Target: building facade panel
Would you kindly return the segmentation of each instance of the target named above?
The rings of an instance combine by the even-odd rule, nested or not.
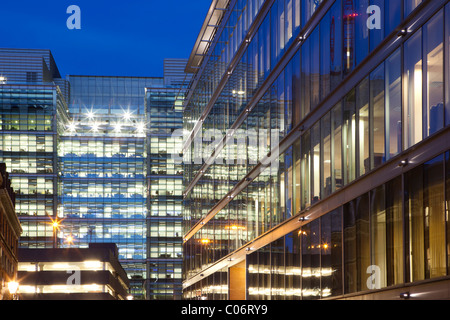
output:
[[[309,22],[304,18],[292,42],[278,23],[293,18],[289,1],[275,1],[271,6],[268,32],[271,64],[259,89],[241,69],[254,68],[253,37],[246,51],[206,117],[198,118],[202,106],[194,104],[196,94],[187,104],[187,119],[201,122],[202,128],[186,150],[192,154],[185,156],[185,291],[186,297],[195,298],[192,293],[203,273],[210,277],[219,266],[232,266],[243,248],[251,249],[252,243],[262,237],[277,234],[278,227],[342,192],[371,177],[376,177],[381,168],[396,161],[417,145],[427,145],[433,136],[443,137],[448,130],[446,96],[450,86],[448,79],[448,1],[429,3],[402,1],[325,1],[309,15],[307,1],[301,3],[301,13],[312,18]],[[357,294],[367,289],[367,267],[376,266],[381,270],[381,288],[446,276],[439,261],[447,261],[441,250],[447,245],[445,236],[437,240],[434,256],[437,266],[427,266],[416,280],[409,279],[403,268],[417,268],[416,263],[407,262],[406,248],[400,240],[404,238],[403,229],[413,211],[394,190],[407,191],[404,182],[408,174],[403,175],[364,194],[307,224],[306,229],[297,230],[297,238],[307,234],[307,238],[292,246],[293,232],[247,256],[247,298],[267,298],[274,299],[342,297],[347,294]],[[246,133],[237,158],[225,164],[218,161],[232,154],[232,147],[239,139],[239,129]],[[200,139],[214,130],[226,145],[210,151],[211,139]],[[443,162],[441,158],[441,178],[429,177],[423,178],[444,193]],[[445,202],[442,197],[435,202],[435,218],[445,226],[446,220],[442,220]],[[207,154],[199,161],[193,161],[203,150]],[[257,128],[256,140],[248,130]],[[430,207],[425,206],[418,211],[430,213]],[[276,133],[264,136],[263,128]],[[246,92],[250,88],[256,88],[255,92]],[[434,271],[441,276],[430,276]],[[190,132],[190,124],[184,127]]]

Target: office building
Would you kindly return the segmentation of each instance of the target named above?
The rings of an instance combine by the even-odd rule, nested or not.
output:
[[[73,247],[86,248],[90,243],[109,242],[117,244],[119,258],[130,279],[131,292],[136,299],[146,298],[147,267],[154,266],[155,258],[166,259],[168,254],[173,261],[165,261],[162,268],[155,268],[162,287],[165,280],[172,287],[154,291],[151,295],[153,299],[181,297],[181,222],[181,207],[181,169],[164,162],[156,164],[147,157],[151,140],[153,148],[157,148],[159,135],[164,126],[172,129],[181,128],[180,100],[185,92],[181,89],[189,83],[189,75],[183,74],[186,60],[168,59],[164,62],[165,77],[130,77],[71,75],[62,79],[50,50],[22,49],[0,49],[0,91],[2,123],[0,157],[11,169],[11,181],[17,192],[17,211],[24,229],[20,242],[21,248],[64,248]],[[156,207],[159,224],[171,242],[169,253],[161,253],[150,262],[148,252],[165,250],[146,246],[154,243],[147,227],[150,206]],[[177,193],[160,201],[158,206],[147,197],[148,189],[158,192],[158,187]],[[150,100],[160,105],[150,113]],[[158,170],[157,178],[149,174],[149,170]],[[172,132],[165,130],[164,142]],[[158,234],[158,226],[153,225],[153,231]],[[167,231],[164,221],[170,219]],[[159,238],[158,245],[162,245],[164,238]],[[160,185],[146,185],[155,181]],[[166,172],[169,183],[164,182]],[[162,123],[170,118],[171,123]],[[164,111],[165,107],[174,111]],[[160,118],[161,113],[168,114]]]
[[[15,211],[15,194],[10,181],[8,172],[7,172],[5,163],[0,163],[0,300],[13,299],[14,292],[11,292],[11,283],[17,283],[18,259],[18,242],[22,229],[18,218]]]
[[[184,252],[183,299],[309,300],[316,299],[447,299],[450,272],[449,247],[450,153],[450,1],[391,0],[381,1],[337,0],[229,0],[217,0],[212,3],[186,68],[193,76],[185,103],[183,126],[188,134],[183,145],[184,165]]]
[[[183,168],[181,161],[176,160],[181,157],[178,149],[182,140],[182,136],[175,134],[182,129],[182,107],[184,96],[184,92],[181,87],[174,86],[170,88],[147,88],[146,93],[147,119],[148,123],[148,150],[147,154],[148,164],[147,174],[148,198],[148,250],[147,254],[148,272],[146,288],[148,298],[152,300],[160,299],[165,300],[180,300],[182,292],[181,288],[182,278],[182,242]]]
[[[16,212],[20,219],[23,230],[20,240],[20,246],[29,248],[50,247],[54,245],[54,233],[50,221],[57,218],[58,202],[58,185],[59,181],[57,157],[59,139],[69,121],[67,101],[69,84],[60,75],[50,51],[34,49],[0,49],[0,72],[2,79],[0,83],[0,115],[1,119],[0,142],[0,161],[4,162],[9,169],[11,182],[16,192]]]
[[[19,249],[19,264],[18,279],[20,284],[19,291],[19,299],[24,300],[124,300],[129,298],[129,280],[118,259],[118,253],[117,246],[112,243],[94,243],[85,248],[67,248]]]

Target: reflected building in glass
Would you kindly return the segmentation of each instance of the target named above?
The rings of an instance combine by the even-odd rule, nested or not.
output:
[[[309,300],[314,299],[398,299],[402,298],[445,299],[450,275],[449,231],[450,171],[450,3],[445,0],[428,1],[394,0],[367,1],[347,0],[253,0],[231,1],[213,1],[186,68],[193,76],[185,101],[183,114],[185,135],[182,149],[184,168],[183,248],[184,252],[183,299]]]

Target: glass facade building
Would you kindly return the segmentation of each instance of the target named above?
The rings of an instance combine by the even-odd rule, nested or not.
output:
[[[54,247],[54,235],[52,226],[49,222],[57,217],[58,203],[57,197],[59,180],[57,155],[58,145],[65,127],[68,122],[68,113],[67,96],[60,88],[67,92],[68,85],[67,81],[61,79],[57,67],[49,50],[15,49],[0,49],[0,122],[1,126],[0,137],[0,157],[10,170],[11,183],[16,192],[16,212],[19,217],[23,230],[19,245],[32,248]]]
[[[181,162],[176,159],[180,157],[178,149],[181,137],[177,137],[175,133],[182,130],[182,105],[185,93],[178,88],[155,89],[149,88],[146,91],[147,119],[149,129],[147,147],[147,168],[148,204],[149,212],[148,219],[147,286],[147,293],[150,299],[181,300],[182,266],[183,257],[182,250],[182,205],[183,167]]]
[[[89,243],[102,242],[114,242],[118,245],[119,258],[130,279],[131,293],[136,297],[145,295],[144,284],[146,273],[146,241],[147,237],[146,220],[147,215],[146,196],[146,117],[144,95],[146,87],[161,86],[162,78],[101,77],[93,76],[69,76],[71,87],[71,100],[69,106],[71,120],[61,140],[59,156],[62,176],[60,197],[61,207],[60,216],[64,218],[62,233],[60,237],[63,246],[72,246],[87,247]],[[74,243],[63,243],[67,235],[71,235]]]
[[[182,167],[169,159],[176,141],[171,138],[172,131],[182,127],[181,103],[184,92],[181,88],[190,76],[183,73],[186,60],[171,59],[164,62],[168,77],[127,77],[71,75],[62,80],[49,50],[0,49],[0,109],[1,138],[0,158],[10,168],[12,185],[17,192],[16,207],[23,229],[19,245],[23,248],[86,248],[93,243],[116,243],[119,259],[130,279],[130,293],[137,299],[181,299],[181,243]],[[54,221],[60,222],[58,226],[53,226]]]
[[[431,297],[449,282],[448,221],[449,186],[448,175],[450,107],[450,4],[446,1],[408,1],[328,0],[322,1],[277,0],[239,0],[214,3],[207,18],[220,20],[214,31],[202,29],[197,44],[214,33],[208,47],[195,46],[189,63],[194,75],[185,103],[184,120],[185,139],[183,144],[184,182],[184,264],[183,295],[184,299],[341,299],[385,297],[397,298],[405,291],[421,297]],[[202,59],[191,58],[203,52]]]

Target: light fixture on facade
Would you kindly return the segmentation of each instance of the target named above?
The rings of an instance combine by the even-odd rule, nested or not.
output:
[[[116,122],[114,131],[116,132],[120,132],[122,127],[122,124],[121,123],[117,123]]]
[[[7,80],[8,79],[4,76],[0,76],[0,84],[6,84]]]
[[[98,132],[99,130],[99,124],[97,123],[93,123],[92,126],[92,131],[94,132]]]
[[[93,120],[94,116],[94,112],[90,111],[87,112],[87,117],[89,120]]]
[[[404,167],[408,165],[408,161],[409,160],[405,159],[401,161],[400,161],[399,165],[400,167]]]
[[[68,124],[67,128],[69,132],[75,132],[77,128],[77,127],[75,122],[70,122],[72,123]]]
[[[139,123],[136,125],[136,129],[138,133],[144,133],[145,131],[145,124],[143,123]]]

